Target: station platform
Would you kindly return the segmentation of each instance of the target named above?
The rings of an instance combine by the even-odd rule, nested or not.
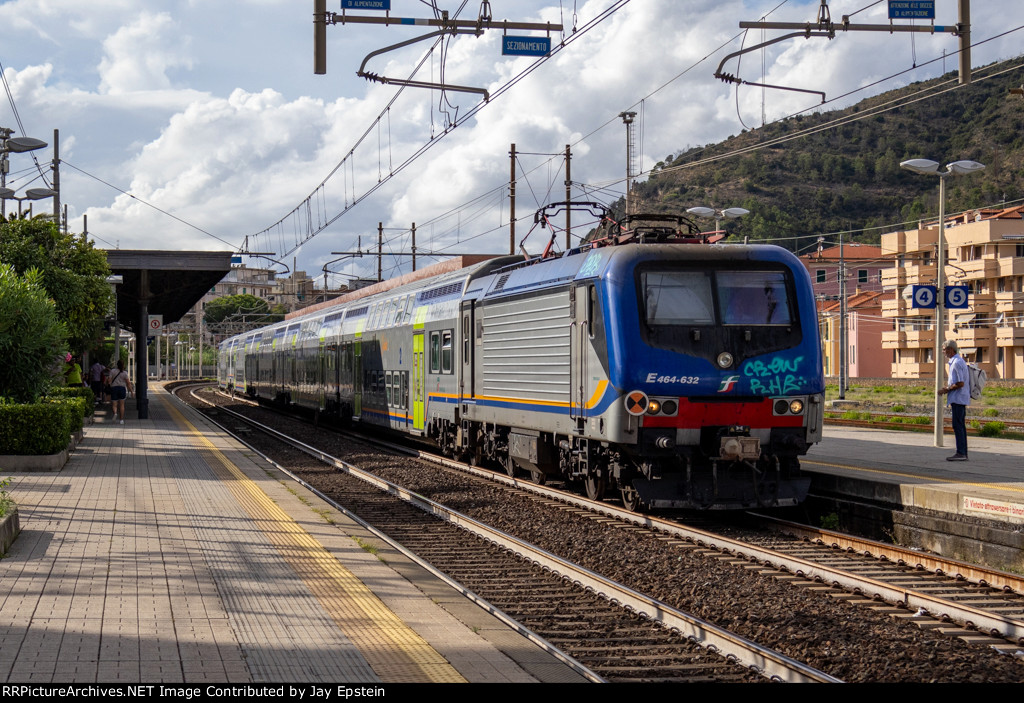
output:
[[[952,433],[945,434],[942,448],[934,446],[934,433],[845,427],[826,423],[823,440],[812,448],[801,461],[801,468],[813,475],[812,496],[828,496],[844,506],[852,519],[858,505],[890,507],[890,513],[877,528],[888,538],[948,556],[1005,569],[1024,569],[1024,441],[968,436],[968,462],[946,462],[946,457],[956,453]]]
[[[44,473],[2,472],[19,507],[22,532],[0,563],[0,683],[272,683],[581,682],[580,676],[316,497],[157,387],[150,392],[149,418],[140,421],[131,407],[125,424],[113,424],[109,409],[101,410],[62,470]]]

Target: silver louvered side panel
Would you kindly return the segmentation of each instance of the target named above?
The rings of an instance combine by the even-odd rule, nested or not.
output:
[[[549,295],[488,305],[484,308],[483,333],[482,358],[482,395],[552,402],[569,402],[570,343],[571,323],[568,290]]]

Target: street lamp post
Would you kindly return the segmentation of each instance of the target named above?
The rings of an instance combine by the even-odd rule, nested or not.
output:
[[[725,210],[702,206],[688,208],[686,212],[696,216],[708,218],[714,218],[716,233],[720,231],[720,223],[722,219],[735,219],[749,214],[748,210],[738,207],[723,209]]]
[[[9,168],[8,153],[24,153],[46,147],[47,143],[31,137],[12,137],[13,130],[5,127],[0,129],[0,189],[13,196],[14,192],[6,188],[6,178]],[[15,199],[6,195],[0,202],[0,216],[6,220],[6,199]]]
[[[18,202],[18,217],[21,218],[23,214],[22,202],[27,200],[32,201],[53,197],[57,195],[57,191],[49,188],[34,188],[26,190],[24,196],[17,196],[14,190],[5,186],[0,188],[0,198],[5,204],[7,200],[14,200]],[[4,217],[6,217],[5,208],[4,209]],[[30,216],[32,211],[30,205]]]
[[[965,160],[948,163],[945,171],[939,171],[939,163],[926,159],[913,159],[901,162],[900,167],[918,174],[938,176],[939,180],[939,210],[936,294],[935,335],[933,355],[935,364],[934,447],[943,447],[943,408],[939,391],[941,387],[940,359],[942,355],[942,347],[944,331],[945,261],[945,181],[948,176],[973,173],[985,169],[984,165],[974,161]]]

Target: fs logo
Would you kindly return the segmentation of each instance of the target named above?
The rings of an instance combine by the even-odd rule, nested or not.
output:
[[[717,392],[720,393],[729,392],[733,390],[740,377],[736,375],[727,377],[723,380],[719,389]]]

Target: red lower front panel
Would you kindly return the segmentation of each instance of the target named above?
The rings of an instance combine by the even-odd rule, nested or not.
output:
[[[773,415],[773,399],[767,398],[757,402],[715,402],[711,403],[693,402],[686,398],[679,398],[679,410],[675,416],[644,415],[642,425],[647,428],[679,428],[694,429],[706,426],[723,426],[740,425],[755,428],[784,427],[802,427],[805,419],[802,415]]]

